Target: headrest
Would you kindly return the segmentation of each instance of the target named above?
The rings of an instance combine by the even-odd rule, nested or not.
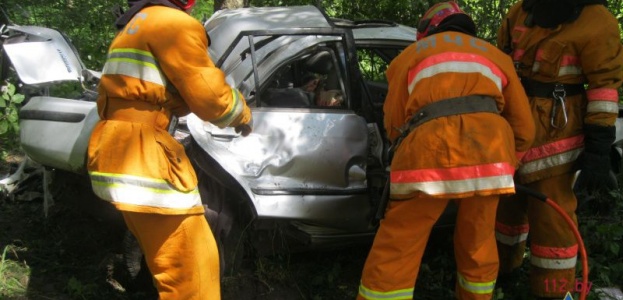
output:
[[[325,75],[329,73],[333,67],[332,56],[329,51],[321,51],[316,53],[310,57],[305,61],[305,66],[307,70],[311,72]]]

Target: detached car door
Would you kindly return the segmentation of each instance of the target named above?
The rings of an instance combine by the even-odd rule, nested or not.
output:
[[[78,173],[85,172],[86,150],[91,131],[99,119],[96,108],[94,92],[87,90],[75,99],[62,98],[50,96],[50,87],[84,83],[88,80],[96,80],[100,75],[85,68],[71,42],[60,32],[45,27],[8,25],[2,37],[2,51],[8,58],[22,85],[19,91],[25,94],[26,99],[19,113],[21,147],[30,158],[45,166]]]

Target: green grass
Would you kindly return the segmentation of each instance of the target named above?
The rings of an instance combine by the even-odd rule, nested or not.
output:
[[[0,261],[0,298],[4,299],[7,298],[18,298],[26,296],[27,288],[30,275],[30,267],[24,262],[20,262],[6,258],[10,253],[17,257],[16,250],[17,247],[13,245],[9,245],[4,247],[1,260]]]
[[[112,274],[117,262],[118,250],[115,246],[115,237],[111,235],[111,229],[76,209],[67,199],[87,200],[83,195],[72,193],[75,189],[69,186],[59,185],[65,197],[56,197],[57,202],[48,218],[44,218],[40,200],[12,202],[0,200],[0,299],[20,300],[49,299],[113,299],[127,300],[144,298],[115,287]],[[248,259],[244,272],[225,277],[222,285],[223,299],[301,299],[312,300],[353,299],[356,295],[361,272],[369,247],[363,246],[332,251],[281,255]],[[621,246],[623,241],[623,200],[618,193],[598,199],[590,206],[581,210],[578,214],[582,235],[590,258],[589,265],[591,269],[589,278],[594,288],[616,286],[623,282],[623,258]],[[453,295],[456,267],[454,262],[451,232],[436,234],[425,254],[416,288],[416,300],[451,299]],[[495,299],[530,300],[527,277],[530,259],[526,258],[516,284],[509,290],[498,290]],[[597,300],[597,294],[591,293],[587,300]]]

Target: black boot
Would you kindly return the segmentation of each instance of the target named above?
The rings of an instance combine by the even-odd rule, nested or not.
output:
[[[506,292],[511,292],[520,288],[520,286],[525,286],[525,283],[523,282],[522,273],[521,269],[517,268],[509,273],[499,274],[496,283],[496,289],[501,289]]]

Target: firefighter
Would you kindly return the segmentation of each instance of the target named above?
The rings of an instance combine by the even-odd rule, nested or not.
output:
[[[386,73],[389,84],[389,90],[384,104],[385,128],[395,150],[391,163],[390,182],[390,200],[364,266],[357,299],[411,299],[425,248],[433,226],[451,200],[458,206],[454,236],[455,257],[458,269],[455,291],[457,299],[491,299],[498,271],[497,248],[494,234],[495,216],[500,195],[515,193],[513,177],[519,159],[532,143],[535,133],[527,99],[510,58],[491,44],[476,37],[476,27],[472,19],[453,1],[434,4],[419,21],[417,40],[392,61]]]
[[[605,6],[606,0],[524,0],[511,7],[498,32],[498,46],[512,57],[528,97],[537,130],[535,141],[524,157],[516,175],[518,182],[546,195],[564,209],[576,223],[577,200],[572,187],[576,170],[580,170],[576,183],[576,190],[591,193],[616,189],[617,182],[611,171],[610,150],[615,137],[615,122],[618,112],[618,90],[623,80],[623,51],[617,21]],[[516,196],[500,201],[496,230],[500,261],[500,282],[511,280],[512,274],[522,263],[528,232],[530,233],[530,288],[534,295],[543,299],[562,299],[568,291],[554,288],[547,282],[575,282],[575,270],[577,259],[578,245],[572,232],[556,211],[536,199]]]
[[[98,91],[97,107],[100,119],[91,136],[88,149],[88,168],[94,192],[101,198],[111,202],[123,215],[126,225],[139,242],[161,300],[174,299],[220,299],[219,255],[214,237],[204,216],[204,208],[198,192],[196,175],[183,147],[166,131],[172,119],[192,112],[202,119],[221,127],[233,127],[244,137],[251,132],[251,113],[240,92],[226,83],[224,73],[213,64],[208,54],[209,38],[200,22],[188,14],[195,0],[145,0],[128,2],[132,7],[115,22],[120,29],[110,46]]]

